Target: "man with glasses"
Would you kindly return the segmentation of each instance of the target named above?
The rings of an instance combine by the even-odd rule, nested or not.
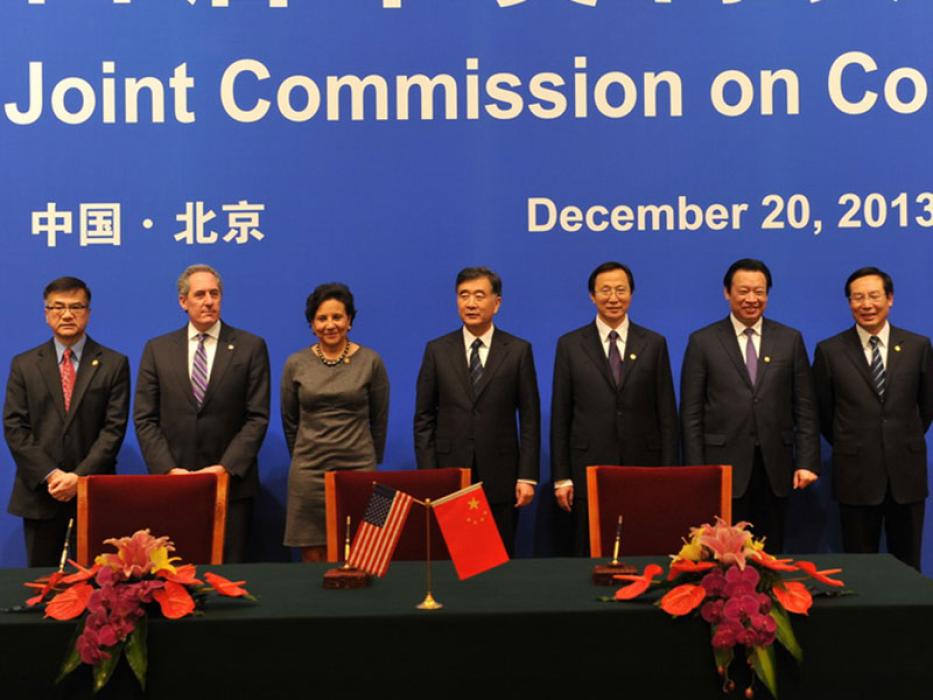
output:
[[[113,472],[126,429],[129,401],[129,365],[126,357],[97,343],[85,334],[90,314],[91,291],[82,280],[66,276],[52,281],[44,290],[45,318],[54,338],[12,359],[4,408],[4,434],[18,471],[7,511],[23,518],[28,565],[32,567],[58,566],[69,522],[75,514],[75,499],[78,476]]]
[[[418,377],[414,437],[418,468],[471,467],[474,481],[482,481],[495,520],[507,550],[512,555],[519,510],[531,503],[539,475],[540,415],[539,397],[531,345],[526,341],[511,335],[494,326],[493,318],[500,308],[502,284],[498,275],[486,267],[464,268],[458,273],[455,285],[458,311],[463,324],[462,328],[427,343]]]
[[[804,489],[818,478],[820,455],[818,415],[811,371],[803,339],[798,331],[763,317],[772,283],[771,271],[761,260],[741,259],[731,265],[723,278],[723,294],[730,307],[729,316],[691,334],[684,357],[681,378],[681,414],[685,465],[726,464],[733,466],[732,521],[751,521],[755,535],[765,537],[767,550],[774,554],[783,551],[785,506],[792,489]]]
[[[920,571],[925,500],[928,495],[926,433],[933,417],[933,349],[928,338],[891,326],[887,319],[895,297],[891,276],[874,266],[857,269],[845,282],[845,293],[856,325],[816,345],[814,368],[823,434],[833,447],[833,487],[839,506],[845,552],[878,553],[883,525],[888,552]]]
[[[592,465],[661,466],[678,464],[676,403],[667,346],[664,337],[629,321],[628,312],[635,287],[631,269],[618,262],[606,262],[597,267],[588,278],[589,294],[597,312],[595,321],[562,336],[558,342],[555,359],[551,420],[551,458],[556,500],[560,508],[573,514],[574,548],[576,556],[588,556],[589,546],[585,467]]]

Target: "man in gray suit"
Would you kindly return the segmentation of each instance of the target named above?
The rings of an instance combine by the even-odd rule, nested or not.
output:
[[[784,515],[791,490],[805,488],[818,478],[820,462],[819,423],[811,370],[800,332],[763,317],[772,283],[771,272],[761,260],[741,259],[732,264],[723,278],[724,296],[730,307],[730,316],[691,334],[684,357],[681,378],[681,415],[685,465],[728,464],[733,466],[733,521],[750,520],[757,536],[766,536],[769,553],[783,550]]]
[[[183,272],[178,281],[179,304],[188,316],[188,323],[181,329],[148,341],[142,356],[135,395],[134,416],[137,438],[150,473],[177,474],[192,472],[228,472],[230,479],[224,554],[225,563],[245,561],[253,499],[259,488],[257,456],[269,422],[269,359],[264,340],[220,321],[223,284],[217,271],[206,265],[192,265]]]
[[[920,571],[925,500],[928,495],[926,433],[933,417],[933,352],[928,338],[891,326],[887,319],[895,297],[892,277],[873,266],[857,270],[846,280],[845,291],[856,326],[816,345],[814,368],[823,434],[833,447],[833,481],[835,497],[839,502],[845,552],[870,553],[879,551],[881,530],[884,525],[888,552]]]
[[[52,281],[44,290],[45,318],[54,338],[12,359],[4,409],[4,434],[16,466],[16,477],[8,508],[11,514],[22,517],[29,567],[58,565],[69,519],[75,515],[75,500],[78,476],[114,472],[118,452],[124,438],[129,408],[129,365],[126,357],[95,342],[86,333],[90,312],[91,291],[81,279],[66,276]]]

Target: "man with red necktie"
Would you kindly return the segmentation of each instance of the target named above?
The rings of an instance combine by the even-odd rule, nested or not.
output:
[[[44,290],[45,318],[54,338],[13,358],[4,405],[4,434],[18,471],[7,510],[23,518],[28,564],[33,567],[58,565],[70,517],[74,517],[77,478],[91,474],[113,473],[126,428],[129,403],[129,365],[126,357],[97,343],[85,334],[90,315],[91,292],[82,280],[66,276],[52,281]]]

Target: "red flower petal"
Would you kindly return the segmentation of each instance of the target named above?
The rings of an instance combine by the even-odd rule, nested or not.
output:
[[[704,587],[700,585],[690,584],[684,584],[674,588],[661,598],[660,606],[664,611],[673,616],[682,616],[692,611],[703,601],[706,596],[706,591]]]
[[[795,563],[799,569],[816,580],[826,585],[840,587],[845,585],[842,580],[830,578],[829,575],[841,573],[841,568],[818,571],[814,563],[807,561],[799,561]]]
[[[33,582],[26,583],[25,586],[30,588],[39,589],[39,594],[26,600],[26,606],[32,606],[39,603],[55,589],[56,585],[63,579],[63,574],[57,571],[49,576],[40,578]]]
[[[667,579],[669,581],[673,580],[682,573],[697,573],[709,570],[716,566],[716,562],[708,561],[695,562],[688,560],[683,559],[676,560],[671,563]]]
[[[194,601],[187,589],[181,584],[167,580],[163,588],[154,592],[153,597],[159,604],[163,615],[169,619],[178,619],[187,615],[193,612],[195,606]]]
[[[791,563],[793,560],[789,558],[785,559],[779,559],[765,552],[761,551],[752,556],[753,562],[772,570],[786,572],[797,571],[797,567]]]
[[[662,568],[655,564],[648,564],[641,575],[618,575],[614,576],[615,579],[632,581],[633,582],[617,590],[614,597],[618,600],[627,600],[635,598],[644,593],[653,582],[654,578],[663,572]]]
[[[219,575],[207,571],[203,576],[218,594],[230,597],[241,597],[250,595],[247,590],[241,587],[247,581],[241,581],[233,582]]]
[[[69,620],[78,617],[85,611],[89,599],[94,589],[92,585],[85,582],[73,586],[58,594],[47,603],[45,613],[46,617],[50,617],[59,620]]]
[[[162,569],[156,573],[156,576],[182,585],[201,585],[203,582],[196,577],[196,566],[192,564],[177,566],[174,573],[166,569]]]
[[[772,593],[781,605],[789,612],[799,614],[807,615],[813,601],[812,596],[809,591],[802,583],[790,581],[776,584],[772,589]]]
[[[73,584],[88,580],[94,577],[101,568],[99,564],[96,564],[89,569],[82,567],[76,562],[70,560],[70,563],[78,569],[78,571],[62,578],[62,582],[68,584]]]

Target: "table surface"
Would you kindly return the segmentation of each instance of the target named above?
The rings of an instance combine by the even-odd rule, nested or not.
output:
[[[369,589],[323,590],[322,575],[329,566],[273,563],[202,567],[246,583],[257,603],[211,596],[205,614],[176,621],[153,619],[149,629],[150,668],[148,697],[178,697],[178,675],[185,664],[195,667],[194,682],[208,688],[226,685],[228,697],[283,697],[307,687],[307,680],[364,694],[369,676],[362,669],[394,680],[429,683],[449,681],[466,673],[478,683],[507,682],[544,693],[556,676],[595,689],[620,676],[630,689],[691,688],[690,697],[723,697],[713,668],[707,625],[695,617],[673,620],[646,600],[625,603],[601,602],[614,588],[593,586],[590,577],[594,560],[584,559],[521,559],[460,583],[449,561],[433,563],[433,594],[445,607],[432,612],[415,609],[426,593],[426,566],[416,562],[395,562],[384,579],[374,579]],[[887,555],[815,555],[809,558],[821,568],[840,568],[851,595],[817,598],[809,616],[792,616],[795,630],[807,656],[800,668],[787,658],[780,661],[784,697],[869,697],[894,683],[904,697],[926,697],[933,684],[933,582]],[[38,611],[0,613],[0,650],[0,684],[18,684],[34,692],[52,677],[76,624],[43,619]],[[16,607],[30,594],[22,584],[43,573],[37,569],[0,569],[0,608]],[[640,557],[628,560],[639,567],[662,558]]]

